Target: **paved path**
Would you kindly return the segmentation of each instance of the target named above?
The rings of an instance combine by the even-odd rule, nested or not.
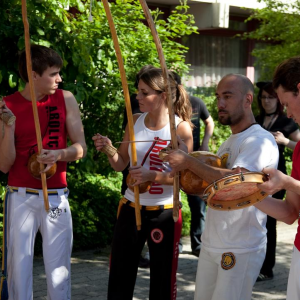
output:
[[[72,300],[101,300],[106,298],[108,271],[108,263],[109,249],[107,248],[98,253],[94,253],[93,251],[75,252],[72,258]],[[278,222],[277,260],[274,272],[275,276],[273,280],[255,283],[252,300],[277,300],[286,298],[286,288],[292,250],[293,242],[296,231],[297,223],[291,226]],[[194,283],[195,279],[197,264],[197,258],[190,254],[189,238],[185,237],[183,240],[184,244],[183,251],[179,258],[179,262],[177,279],[178,289],[177,300],[193,300],[193,296],[195,287]],[[35,258],[34,263],[34,300],[46,300],[46,286],[44,270],[42,258]],[[139,269],[138,278],[135,289],[134,300],[148,300],[149,269]]]

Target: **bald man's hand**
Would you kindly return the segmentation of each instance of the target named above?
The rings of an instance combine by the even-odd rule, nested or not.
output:
[[[164,159],[164,161],[168,162],[172,170],[170,174],[170,177],[174,177],[175,173],[176,173],[182,170],[187,169],[189,168],[190,160],[195,158],[190,156],[185,152],[179,149],[177,150],[172,150],[165,152],[168,154],[167,155]]]

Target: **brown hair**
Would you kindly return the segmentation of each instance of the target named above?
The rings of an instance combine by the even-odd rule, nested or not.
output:
[[[282,115],[283,113],[283,109],[284,109],[279,100],[277,94],[273,88],[272,83],[273,82],[259,82],[255,84],[259,87],[258,97],[257,95],[257,97],[258,105],[260,113],[260,116],[263,117],[265,116],[265,111],[262,105],[262,99],[261,101],[262,92],[264,91],[268,93],[270,95],[277,99],[277,105],[276,109],[275,114]]]
[[[280,86],[286,91],[292,92],[296,95],[298,95],[298,91],[297,86],[300,81],[300,56],[296,56],[283,61],[282,63],[278,65],[274,73],[273,78],[273,86],[275,90]]]
[[[46,46],[36,45],[31,45],[31,50],[32,70],[34,71],[41,76],[42,76],[43,72],[49,67],[51,67],[55,66],[59,68],[63,67],[63,61],[59,54],[50,48],[44,47]],[[26,54],[24,49],[20,54],[19,59],[19,73],[23,81],[28,82],[28,78],[26,60]]]
[[[140,75],[149,69],[154,68],[156,68],[152,65],[145,65],[145,67],[144,65],[136,75],[134,86],[137,90],[138,88],[138,84],[140,77]]]
[[[168,76],[171,92],[171,96],[174,106],[174,113],[179,116],[182,120],[186,121],[193,127],[191,120],[192,109],[189,97],[183,85],[177,83],[174,77],[174,73],[168,70]],[[160,93],[165,92],[165,87],[163,74],[162,69],[156,68],[148,68],[138,77],[146,84],[154,90]]]

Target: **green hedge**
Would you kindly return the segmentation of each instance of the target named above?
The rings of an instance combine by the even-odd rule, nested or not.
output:
[[[68,180],[70,191],[70,202],[73,214],[74,232],[74,248],[79,249],[102,246],[110,242],[113,225],[115,221],[117,204],[120,197],[120,176],[113,172],[105,156],[96,152],[91,138],[97,132],[110,137],[115,142],[122,138],[122,119],[124,108],[124,98],[115,51],[102,1],[94,1],[92,8],[93,21],[89,23],[90,1],[72,0],[27,0],[27,7],[31,42],[51,47],[63,57],[63,67],[61,71],[63,81],[60,87],[73,93],[80,107],[88,148],[87,156],[77,163],[68,163]],[[142,66],[149,64],[159,66],[159,60],[153,38],[138,0],[118,0],[109,3],[114,20],[126,71],[130,94],[134,91],[135,76]],[[24,48],[24,32],[21,9],[21,0],[0,0],[0,95],[7,95],[23,88],[24,84],[18,75],[18,52]],[[189,66],[185,62],[185,55],[188,49],[179,42],[186,36],[197,32],[193,16],[188,13],[189,7],[183,0],[166,15],[158,9],[151,12],[162,44],[167,67],[177,71],[181,75],[188,73]],[[2,194],[7,181],[7,176],[0,173],[0,194]],[[70,4],[70,10],[64,10],[64,4]]]
[[[112,173],[107,177],[100,175],[86,173],[82,175],[73,171],[69,170],[68,177],[68,184],[70,191],[69,200],[72,212],[74,240],[74,249],[85,249],[105,246],[110,243],[113,229],[116,219],[118,203],[121,197],[120,191],[121,189],[122,174]]]

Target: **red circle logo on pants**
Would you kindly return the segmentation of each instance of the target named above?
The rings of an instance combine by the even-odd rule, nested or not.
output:
[[[163,239],[163,232],[159,229],[155,228],[157,229],[153,229],[151,232],[151,237],[153,241],[153,242],[158,243],[160,243]]]

